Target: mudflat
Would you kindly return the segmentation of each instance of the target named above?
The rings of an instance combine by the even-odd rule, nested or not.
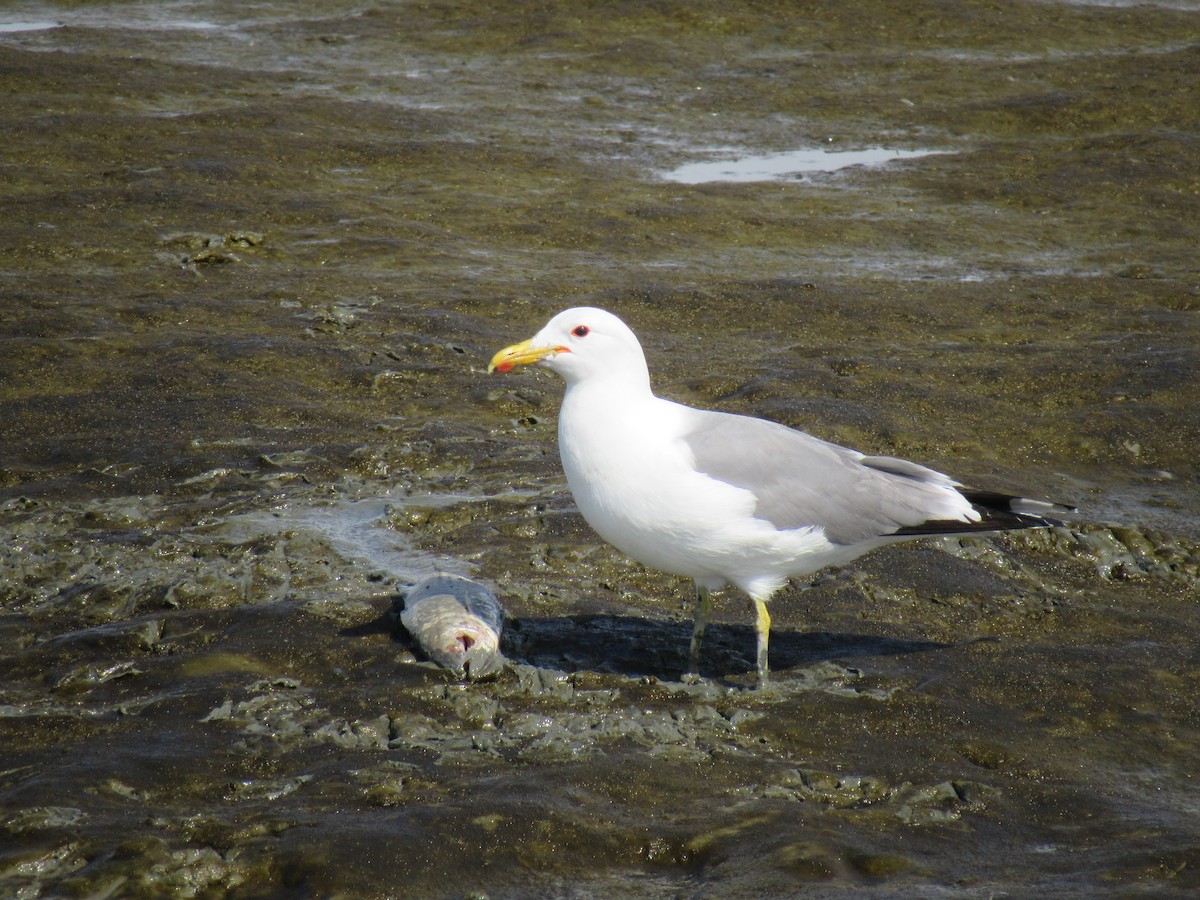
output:
[[[0,305],[0,888],[16,896],[263,896],[711,897],[880,893],[897,896],[1173,894],[1199,888],[1200,488],[1199,48],[1195,5],[952,4],[582,4],[122,3],[8,4],[0,21]],[[583,304],[612,308],[644,341],[658,393],[683,402],[771,418],[864,451],[913,458],[971,484],[1073,503],[1080,517],[1059,530],[896,546],[781,593],[773,603],[772,690],[753,691],[753,622],[742,597],[719,598],[696,685],[683,683],[691,604],[687,585],[630,563],[586,528],[567,494],[554,445],[559,382],[543,373],[487,377],[487,359],[564,307]],[[423,660],[386,622],[401,587],[441,569],[490,583],[512,617],[502,648],[514,667],[493,681],[463,684]]]

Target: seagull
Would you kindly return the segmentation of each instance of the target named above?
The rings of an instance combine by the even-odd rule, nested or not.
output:
[[[788,580],[847,563],[878,547],[919,537],[1054,526],[1071,507],[966,487],[939,472],[900,458],[866,455],[766,419],[690,407],[654,395],[644,351],[633,331],[619,317],[599,308],[577,307],[556,314],[534,337],[496,352],[487,371],[505,373],[533,363],[548,368],[566,380],[558,426],[560,456],[572,496],[585,520],[606,541],[645,566],[692,579],[697,590],[687,675],[697,678],[701,643],[711,609],[711,593],[732,584],[749,596],[755,610],[757,684],[768,684],[769,600]]]

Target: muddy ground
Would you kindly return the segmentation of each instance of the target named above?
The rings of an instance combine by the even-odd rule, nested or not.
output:
[[[1167,896],[1199,889],[1200,495],[1195,447],[1200,440],[1200,10],[1195,5],[953,4],[147,3],[9,3],[0,14],[0,534],[0,892],[17,897],[287,896],[576,897],[939,896]],[[772,688],[754,691],[752,612],[740,596],[719,600],[697,685],[680,683],[691,619],[687,585],[637,566],[600,542],[575,512],[556,459],[557,381],[545,372],[487,376],[487,358],[569,304],[610,307],[643,337],[659,393],[686,402],[769,417],[866,451],[911,457],[976,485],[1062,499],[1080,510],[1064,529],[896,546],[781,593],[773,603]],[[440,568],[493,584],[512,617],[504,642],[514,668],[495,681],[462,685],[418,657],[384,615],[404,584]],[[743,183],[671,181],[679,165],[803,150],[931,150],[908,160]]]

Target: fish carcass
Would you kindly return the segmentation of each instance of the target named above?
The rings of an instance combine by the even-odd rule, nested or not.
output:
[[[473,680],[495,675],[507,664],[499,647],[505,613],[494,594],[478,582],[457,575],[437,574],[415,584],[393,605],[393,615],[398,612],[400,622],[428,657],[439,665],[452,669],[459,675]]]

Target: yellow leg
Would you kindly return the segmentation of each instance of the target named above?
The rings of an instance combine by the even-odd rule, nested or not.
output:
[[[693,629],[689,650],[689,660],[687,674],[699,674],[699,657],[702,638],[711,612],[711,599],[709,591],[705,588],[696,585],[696,602],[694,610]]]
[[[757,598],[752,598],[756,609],[757,667],[757,679],[759,687],[765,686],[769,681],[768,650],[769,634],[771,621],[765,601]]]

